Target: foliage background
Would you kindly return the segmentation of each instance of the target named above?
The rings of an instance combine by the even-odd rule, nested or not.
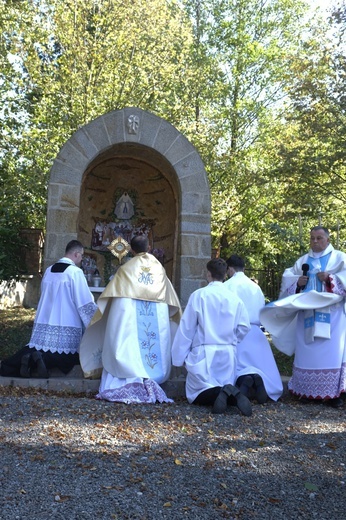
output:
[[[319,222],[332,229],[334,245],[345,249],[345,75],[346,69],[344,37],[346,16],[345,2],[336,1],[330,5],[327,17],[313,10],[306,0],[53,0],[0,0],[0,188],[0,279],[8,279],[20,274],[19,229],[30,227],[45,228],[47,182],[52,161],[65,141],[81,126],[108,111],[128,106],[138,106],[168,120],[196,146],[207,168],[212,196],[212,245],[225,258],[234,253],[245,256],[249,268],[272,268],[280,272],[307,248],[308,229]]]

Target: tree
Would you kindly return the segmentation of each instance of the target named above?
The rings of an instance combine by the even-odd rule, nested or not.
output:
[[[329,19],[329,33],[319,24],[304,43],[301,54],[292,62],[291,72],[292,76],[289,92],[290,103],[285,112],[285,129],[279,139],[276,174],[281,180],[294,176],[285,199],[285,204],[291,203],[305,219],[306,223],[313,225],[320,222],[338,233],[344,226],[339,224],[345,221],[346,181],[346,146],[344,137],[346,128],[346,104],[345,87],[346,65],[345,47],[342,43],[345,30],[345,3],[344,6],[334,9]],[[341,247],[346,247],[345,238],[337,243]],[[330,37],[331,29],[334,34]]]
[[[21,227],[44,227],[47,180],[53,159],[62,145],[77,129],[105,112],[125,106],[139,106],[167,119],[189,138],[200,152],[208,172],[212,198],[212,228],[213,244],[225,257],[233,251],[246,256],[250,263],[259,267],[270,265],[281,269],[302,246],[305,238],[301,223],[314,223],[324,213],[337,212],[343,220],[345,167],[344,162],[345,98],[343,88],[345,65],[343,46],[332,47],[324,24],[302,18],[307,12],[307,1],[299,0],[67,0],[0,1],[0,83],[2,147],[0,154],[0,225],[15,232]],[[341,39],[344,30],[345,10],[334,10],[332,25]]]
[[[299,54],[303,31],[307,30],[301,19],[307,8],[306,3],[292,0],[223,0],[219,1],[205,0],[197,3],[204,12],[204,32],[200,39],[207,46],[209,54],[218,65],[223,75],[217,86],[217,103],[210,102],[208,108],[213,108],[212,119],[212,135],[217,137],[214,153],[209,155],[207,163],[213,202],[212,229],[214,246],[221,249],[221,253],[224,257],[234,250],[245,255],[260,267],[269,262],[277,266],[280,250],[277,241],[273,243],[274,224],[278,213],[275,207],[275,196],[279,204],[283,196],[282,186],[277,186],[272,175],[272,151],[264,146],[273,127],[277,126],[282,116],[285,87],[291,79],[287,73],[292,61],[292,56]]]
[[[2,31],[0,51],[1,58],[0,94],[3,107],[1,120],[3,153],[0,157],[0,185],[2,189],[0,211],[0,222],[6,229],[10,227],[17,236],[19,227],[44,227],[46,210],[46,192],[49,172],[53,159],[64,142],[81,126],[105,112],[125,106],[140,106],[169,119],[174,124],[187,128],[194,119],[186,84],[192,81],[192,67],[189,53],[192,40],[191,27],[179,2],[160,0],[145,1],[141,0],[60,0],[23,2],[1,2],[3,8],[0,20]]]

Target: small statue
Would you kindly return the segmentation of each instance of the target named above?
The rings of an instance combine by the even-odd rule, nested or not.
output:
[[[130,197],[127,192],[124,192],[124,193],[119,199],[116,204],[116,206],[114,212],[117,218],[127,220],[131,219],[134,214],[134,205]]]

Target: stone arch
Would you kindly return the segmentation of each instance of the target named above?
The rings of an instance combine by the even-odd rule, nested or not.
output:
[[[170,276],[179,295],[183,306],[192,292],[205,284],[205,266],[211,255],[210,214],[210,192],[205,168],[199,155],[191,143],[175,128],[165,120],[146,111],[130,107],[108,113],[99,117],[81,128],[65,143],[52,165],[49,184],[45,249],[45,268],[52,263],[63,254],[66,243],[71,239],[80,238],[83,233],[79,220],[82,205],[87,203],[81,197],[83,186],[88,176],[103,164],[121,158],[132,162],[136,168],[152,172],[157,171],[160,178],[171,189],[174,200],[174,226],[175,232]]]

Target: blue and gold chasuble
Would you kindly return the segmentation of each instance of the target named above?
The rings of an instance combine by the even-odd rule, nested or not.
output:
[[[140,377],[153,379],[159,383],[167,379],[171,366],[171,347],[170,320],[179,323],[181,312],[180,303],[172,285],[166,275],[164,268],[154,256],[143,252],[121,266],[98,300],[98,310],[83,338],[80,350],[81,365],[86,377],[98,377],[103,368],[115,377],[122,378]]]

